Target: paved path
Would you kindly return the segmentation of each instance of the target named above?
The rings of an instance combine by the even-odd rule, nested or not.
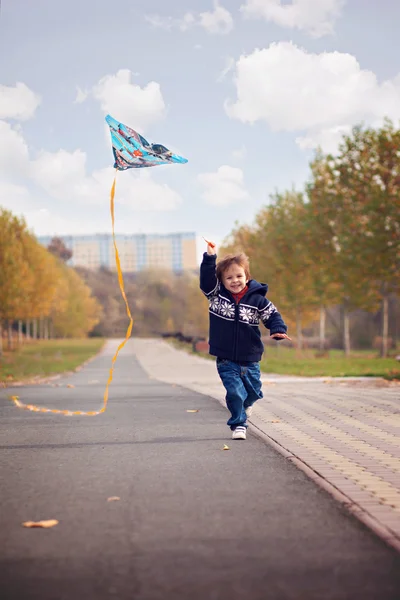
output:
[[[158,600],[243,600],[397,600],[400,592],[400,555],[349,514],[335,500],[261,438],[250,434],[246,443],[227,440],[226,410],[211,397],[183,387],[150,379],[134,357],[135,342],[128,343],[117,361],[107,413],[96,417],[72,417],[24,412],[15,408],[5,397],[16,390],[0,390],[0,587],[2,600],[73,600],[77,599]],[[21,400],[59,408],[93,410],[100,406],[114,346],[111,342],[103,353],[77,373],[48,384],[18,389]],[[60,524],[48,530],[22,528],[22,521],[57,518]],[[111,496],[118,496],[120,501],[107,502]],[[224,443],[229,445],[230,451],[222,450]]]
[[[257,403],[251,419],[252,425],[268,437],[269,441],[276,442],[286,455],[344,503],[360,518],[391,544],[400,549],[400,385],[396,384],[380,387],[372,379],[349,380],[317,379],[268,375],[263,377],[264,399]],[[177,350],[164,341],[136,339],[133,344],[142,365],[150,375],[163,381],[182,385],[190,389],[212,396],[225,405],[224,390],[217,374],[214,362]]]

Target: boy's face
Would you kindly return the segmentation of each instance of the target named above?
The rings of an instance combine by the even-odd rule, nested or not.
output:
[[[247,283],[244,268],[236,264],[232,264],[228,269],[226,269],[222,275],[222,282],[226,289],[232,293],[236,294],[242,291]]]

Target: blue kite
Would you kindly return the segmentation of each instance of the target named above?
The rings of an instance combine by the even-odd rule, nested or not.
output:
[[[105,119],[110,128],[113,152],[115,161],[114,166],[117,170],[126,170],[132,168],[142,168],[156,166],[164,164],[178,163],[183,164],[188,162],[186,159],[173,153],[163,145],[159,144],[151,144],[142,136],[137,132],[129,127],[117,121],[108,114]]]

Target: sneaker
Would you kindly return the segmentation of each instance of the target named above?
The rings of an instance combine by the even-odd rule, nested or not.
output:
[[[232,439],[235,440],[246,440],[246,428],[243,426],[238,426],[232,433]]]
[[[250,418],[253,412],[253,406],[249,406],[245,408],[246,417],[249,418]]]

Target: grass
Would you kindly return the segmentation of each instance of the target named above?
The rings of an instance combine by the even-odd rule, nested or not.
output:
[[[385,359],[379,357],[376,351],[370,350],[352,352],[350,356],[346,358],[343,351],[333,349],[320,358],[316,351],[310,349],[299,351],[294,348],[286,347],[281,344],[280,346],[267,346],[262,360],[260,364],[261,370],[265,373],[314,377],[318,376],[331,377],[381,377],[388,380],[400,380],[400,364],[393,356]],[[182,343],[175,340],[170,341],[177,348],[192,352],[192,345]],[[213,359],[209,354],[201,353],[195,353],[201,356]]]
[[[31,380],[37,377],[43,377],[70,371],[74,369],[99,352],[104,343],[104,339],[98,338],[81,339],[45,340],[27,342],[16,350],[10,352],[6,351],[0,359],[0,383],[5,384],[15,381],[22,381]]]
[[[263,372],[304,376],[356,377],[354,376],[381,377],[387,379],[400,379],[400,363],[393,357],[384,359],[379,357],[375,351],[355,351],[347,358],[341,350],[332,350],[318,358],[315,350],[306,350],[298,351],[293,348],[268,346],[260,365]]]

